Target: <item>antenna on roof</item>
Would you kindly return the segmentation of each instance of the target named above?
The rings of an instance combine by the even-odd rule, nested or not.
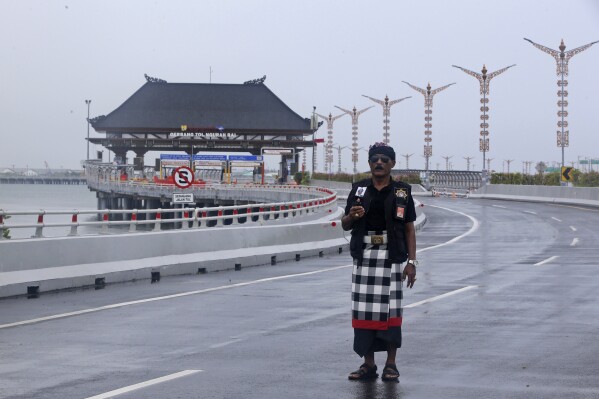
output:
[[[211,65],[209,68],[209,75],[210,75],[209,79],[209,83],[211,84],[212,70]]]

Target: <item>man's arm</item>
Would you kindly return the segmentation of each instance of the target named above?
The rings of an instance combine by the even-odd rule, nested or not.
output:
[[[416,259],[416,236],[415,231],[414,222],[410,222],[405,224],[405,231],[406,239],[408,254],[408,259]]]
[[[356,188],[353,186],[348,196],[347,204],[345,210],[345,214],[341,220],[343,230],[347,231],[352,229],[354,221],[358,219],[362,215],[364,210],[362,206],[357,206],[353,205],[353,200],[355,197]]]
[[[406,241],[408,252],[408,259],[416,259],[416,237],[414,223],[410,222],[405,224],[405,233]],[[415,282],[416,278],[416,269],[414,265],[410,264],[406,264],[404,268],[403,277],[402,275],[404,281],[407,277],[407,287],[412,288]]]
[[[349,210],[347,215],[343,216],[341,220],[342,224],[342,228],[346,231],[351,230],[355,221],[361,218],[365,215],[365,209],[360,205],[353,205]]]

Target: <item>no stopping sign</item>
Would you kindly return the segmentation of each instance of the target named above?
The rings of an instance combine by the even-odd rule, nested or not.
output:
[[[183,166],[176,169],[174,173],[174,182],[177,187],[183,189],[188,188],[192,185],[193,181],[193,172],[189,167]]]

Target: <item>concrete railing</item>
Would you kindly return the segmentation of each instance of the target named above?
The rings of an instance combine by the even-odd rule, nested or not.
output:
[[[151,225],[154,231],[161,231],[164,224],[179,226],[183,229],[211,227],[220,227],[228,225],[247,224],[287,218],[296,218],[316,212],[331,212],[336,205],[336,193],[330,190],[322,188],[309,188],[297,187],[292,189],[288,187],[280,189],[287,193],[304,194],[309,193],[312,198],[297,201],[266,203],[232,206],[180,208],[168,209],[94,210],[50,211],[41,210],[37,211],[11,211],[0,210],[0,241],[5,229],[31,229],[36,231],[31,237],[38,238],[44,237],[44,228],[70,227],[69,236],[77,236],[79,226],[95,226],[99,228],[99,233],[108,233],[108,228],[115,226],[129,226],[129,232],[135,232],[138,226]],[[7,216],[31,216],[35,223],[8,224]],[[44,221],[46,215],[65,216],[65,222],[48,223]],[[79,221],[79,215],[99,215],[100,221]],[[117,215],[124,220],[110,220]],[[232,191],[228,186],[225,190]]]

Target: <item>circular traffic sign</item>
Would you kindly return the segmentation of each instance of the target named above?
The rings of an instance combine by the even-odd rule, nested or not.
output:
[[[183,189],[188,188],[192,185],[193,181],[193,171],[188,166],[182,166],[174,170],[174,179],[175,185],[179,188]]]

